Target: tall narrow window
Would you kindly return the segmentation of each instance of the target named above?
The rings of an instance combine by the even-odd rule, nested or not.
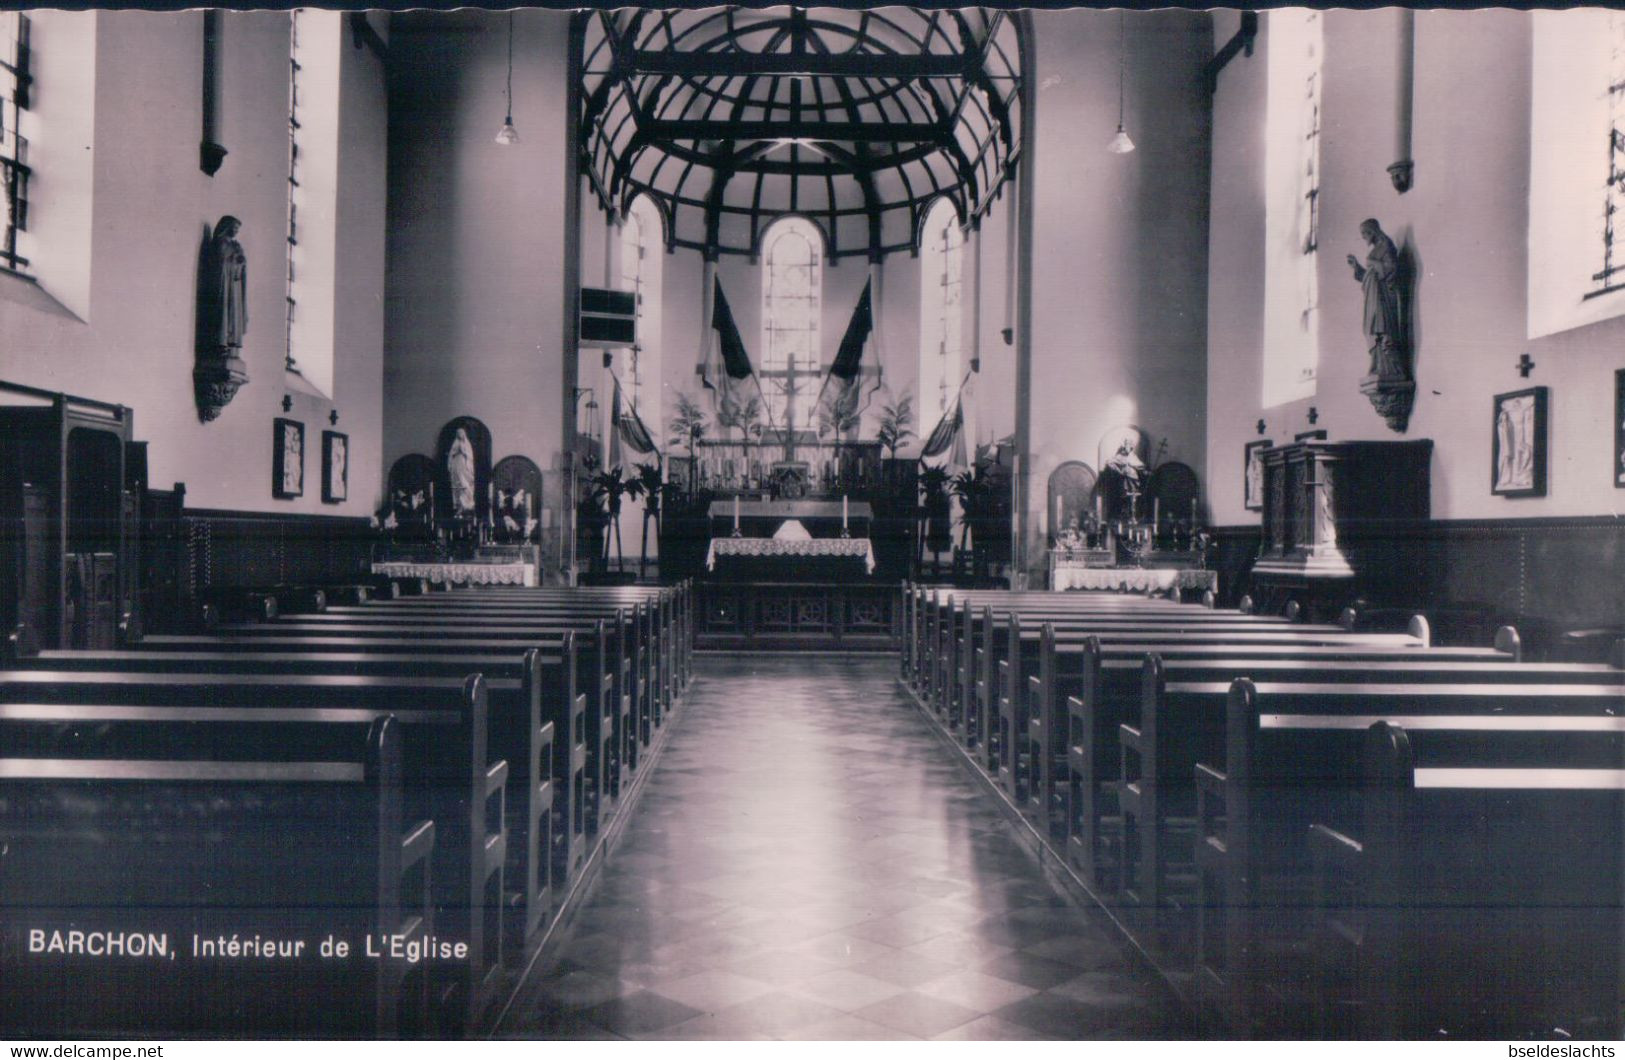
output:
[[[285,287],[286,315],[286,369],[291,372],[299,372],[294,352],[294,339],[297,310],[295,291],[299,237],[300,178],[301,174],[300,156],[301,62],[300,41],[301,11],[295,10],[289,14],[290,23],[288,118],[288,148],[287,249]]]
[[[659,428],[661,365],[660,325],[661,321],[662,227],[658,210],[645,195],[634,199],[621,226],[620,239],[620,287],[636,294],[636,343],[630,351],[621,376],[628,398],[646,425],[658,434]]]
[[[920,326],[921,346],[919,408],[931,419],[930,412],[945,413],[956,392],[963,372],[963,237],[953,205],[947,198],[940,198],[931,209],[922,230],[920,300]]]
[[[1597,9],[1534,12],[1528,215],[1528,317],[1530,338],[1563,331],[1625,314],[1625,128],[1625,12]]]
[[[303,9],[290,13],[287,250],[287,385],[334,397],[337,248],[337,199],[340,93],[340,70],[344,41],[343,12]]]
[[[28,128],[31,84],[29,48],[29,16],[14,12],[0,12],[0,180],[4,186],[5,210],[3,238],[0,242],[0,266],[17,271],[26,270],[29,262],[20,243],[27,239],[20,234],[27,232],[29,179],[32,171],[28,163]]]
[[[763,238],[763,352],[760,376],[773,427],[800,430],[814,427],[813,418],[823,361],[819,350],[823,240],[817,227],[801,217],[788,217],[773,223]]]
[[[1318,362],[1318,217],[1321,77],[1323,56],[1323,21],[1320,11],[1281,9],[1269,12],[1265,168],[1266,216],[1263,405],[1271,406],[1315,395]]]

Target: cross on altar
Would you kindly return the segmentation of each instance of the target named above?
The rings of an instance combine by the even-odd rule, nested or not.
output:
[[[827,367],[809,364],[808,360],[800,360],[792,353],[782,368],[761,368],[756,372],[771,403],[783,411],[783,423],[773,423],[774,430],[783,428],[788,461],[791,441],[798,428],[815,426],[797,422],[798,398],[810,393],[816,396],[815,387],[827,372]],[[878,366],[864,365],[859,368],[860,385],[866,383],[871,386],[879,371]]]

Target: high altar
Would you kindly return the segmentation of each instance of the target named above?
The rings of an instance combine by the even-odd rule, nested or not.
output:
[[[869,535],[874,513],[868,502],[841,500],[744,500],[737,498],[713,501],[709,508],[711,534],[705,568],[729,579],[777,582],[843,581],[861,579],[874,572],[875,558]]]

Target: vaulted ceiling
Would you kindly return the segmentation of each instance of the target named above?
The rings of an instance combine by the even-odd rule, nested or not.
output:
[[[913,245],[918,224],[937,196],[947,196],[966,222],[983,212],[1021,154],[1020,63],[1014,15],[1003,11],[776,7],[598,11],[586,17],[580,135],[585,167],[605,208],[620,211],[639,193],[650,194],[665,215],[668,244],[710,253],[754,254],[766,225],[785,213],[806,216],[823,229],[831,258],[862,254],[872,260]]]

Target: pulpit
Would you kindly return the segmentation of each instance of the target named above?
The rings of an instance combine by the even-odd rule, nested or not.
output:
[[[1264,475],[1264,514],[1261,552],[1252,569],[1253,595],[1261,610],[1276,611],[1295,599],[1318,619],[1335,613],[1354,588],[1356,578],[1379,578],[1377,566],[1384,562],[1382,548],[1361,548],[1405,524],[1424,521],[1430,517],[1429,469],[1433,442],[1332,442],[1308,439],[1265,450],[1262,456]]]

